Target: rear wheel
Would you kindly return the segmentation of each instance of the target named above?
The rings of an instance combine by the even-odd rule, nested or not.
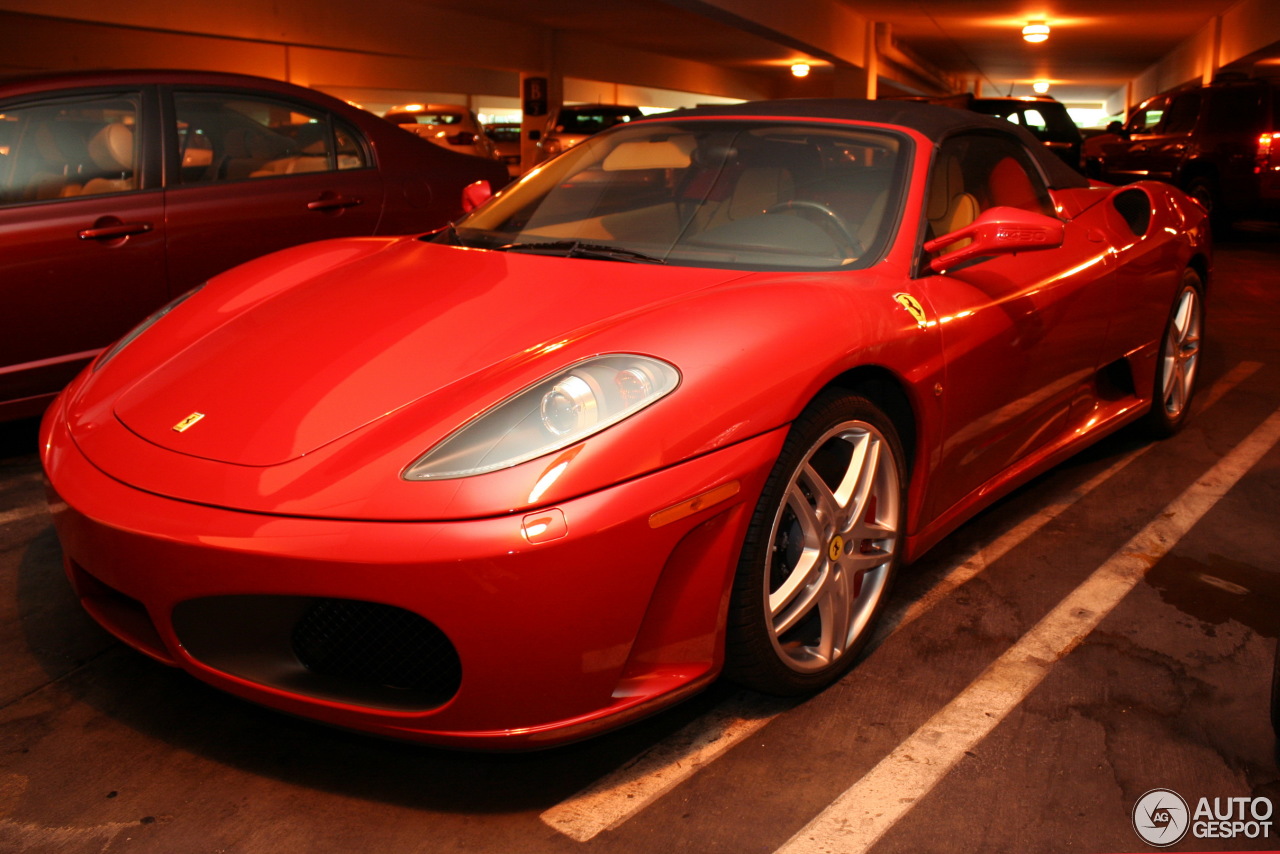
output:
[[[1222,201],[1218,182],[1212,175],[1199,175],[1187,182],[1185,189],[1186,193],[1201,204],[1207,212],[1210,220],[1215,231],[1225,233],[1229,231],[1232,223],[1232,219]]]
[[[796,420],[753,514],[731,596],[725,668],[730,679],[766,693],[793,695],[817,690],[835,681],[854,663],[887,599],[898,558],[898,545],[904,517],[904,456],[894,425],[873,403],[857,395],[823,393]]]
[[[1218,203],[1216,183],[1212,178],[1206,175],[1202,175],[1192,178],[1186,185],[1186,193],[1198,201],[1212,216],[1215,212]]]
[[[1152,406],[1148,419],[1148,425],[1157,436],[1168,436],[1178,431],[1185,421],[1196,386],[1200,356],[1204,314],[1203,289],[1199,274],[1188,268],[1183,275],[1182,283],[1166,324],[1155,377]]]

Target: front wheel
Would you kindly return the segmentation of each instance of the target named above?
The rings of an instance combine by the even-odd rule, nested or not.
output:
[[[1176,433],[1186,420],[1197,381],[1204,317],[1203,287],[1199,276],[1194,270],[1188,269],[1184,273],[1180,289],[1175,299],[1165,327],[1154,383],[1152,407],[1148,417],[1148,425],[1155,435],[1165,437]]]
[[[783,696],[810,692],[828,686],[847,671],[869,639],[877,617],[886,602],[896,566],[904,517],[905,457],[894,425],[873,403],[858,395],[823,393],[796,420],[763,491],[749,527],[732,592],[727,636],[726,673],[731,679],[756,690]]]

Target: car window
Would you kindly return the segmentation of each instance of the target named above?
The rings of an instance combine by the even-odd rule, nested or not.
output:
[[[140,187],[138,134],[139,98],[138,93],[39,102],[6,109],[0,115],[0,205],[16,204],[133,191]]]
[[[1044,183],[1025,150],[1014,141],[1004,137],[985,134],[966,134],[949,139],[941,148],[932,166],[926,208],[929,239],[954,232],[972,223],[981,212],[993,207],[1013,207],[1050,216],[1054,215],[1052,200]],[[961,248],[965,243],[957,242],[944,250]]]
[[[174,95],[179,164],[177,183],[188,184],[270,178],[291,174],[361,168],[371,165],[359,133],[332,115],[297,104],[234,93],[179,92]]]
[[[1158,127],[1158,131],[1162,133],[1189,133],[1194,129],[1199,112],[1202,94],[1200,90],[1182,93],[1173,98]]]
[[[1261,103],[1264,88],[1260,86],[1240,86],[1207,90],[1207,102],[1205,106],[1205,126],[1213,132],[1222,134],[1245,133],[1251,134],[1262,132],[1266,114]]]
[[[1161,120],[1169,101],[1168,97],[1159,97],[1146,103],[1133,113],[1125,124],[1125,130],[1130,133],[1152,133]]]
[[[560,117],[559,124],[563,132],[569,134],[593,134],[618,124],[629,122],[633,117],[629,111],[624,111],[608,108],[602,109],[578,110],[565,110]]]
[[[1048,122],[1038,109],[1028,108],[1020,113],[1023,125],[1031,129],[1039,131],[1046,131],[1048,128]]]
[[[486,128],[486,134],[492,139],[498,142],[513,142],[517,143],[521,141],[521,130],[519,125],[491,125]]]
[[[388,113],[385,118],[395,124],[417,124],[448,125],[463,124],[463,117],[460,113],[437,111],[424,111],[422,112],[410,112]]]

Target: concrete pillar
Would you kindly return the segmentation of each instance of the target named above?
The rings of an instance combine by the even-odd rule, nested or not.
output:
[[[523,172],[537,165],[539,156],[538,142],[545,131],[549,119],[562,106],[564,97],[564,77],[558,61],[557,36],[553,30],[547,36],[541,71],[521,71],[520,76],[520,91],[522,104],[521,125],[521,167]]]

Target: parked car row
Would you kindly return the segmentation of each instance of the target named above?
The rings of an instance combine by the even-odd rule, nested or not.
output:
[[[1084,147],[1084,167],[1089,176],[1114,183],[1125,183],[1140,179],[1159,179],[1182,188],[1209,209],[1221,224],[1241,216],[1258,214],[1273,215],[1280,211],[1280,142],[1275,141],[1280,119],[1280,82],[1229,73],[1207,85],[1158,95],[1141,103],[1123,123],[1113,123],[1106,133],[1089,138]]]
[[[84,365],[154,309],[234,265],[278,249],[325,238],[422,232],[441,226],[461,214],[463,188],[481,179],[499,188],[509,180],[502,164],[448,151],[399,130],[376,116],[318,92],[278,81],[232,74],[156,71],[113,71],[14,78],[0,83],[0,297],[9,328],[0,338],[0,419],[36,414]]]
[[[550,114],[537,142],[540,161],[552,158],[597,133],[615,126],[643,118],[645,114],[636,106],[601,104],[576,104],[563,106]]]
[[[503,160],[494,142],[486,133],[485,128],[472,109],[458,104],[421,104],[416,103],[392,107],[383,117],[403,129],[443,147],[491,160]]]

